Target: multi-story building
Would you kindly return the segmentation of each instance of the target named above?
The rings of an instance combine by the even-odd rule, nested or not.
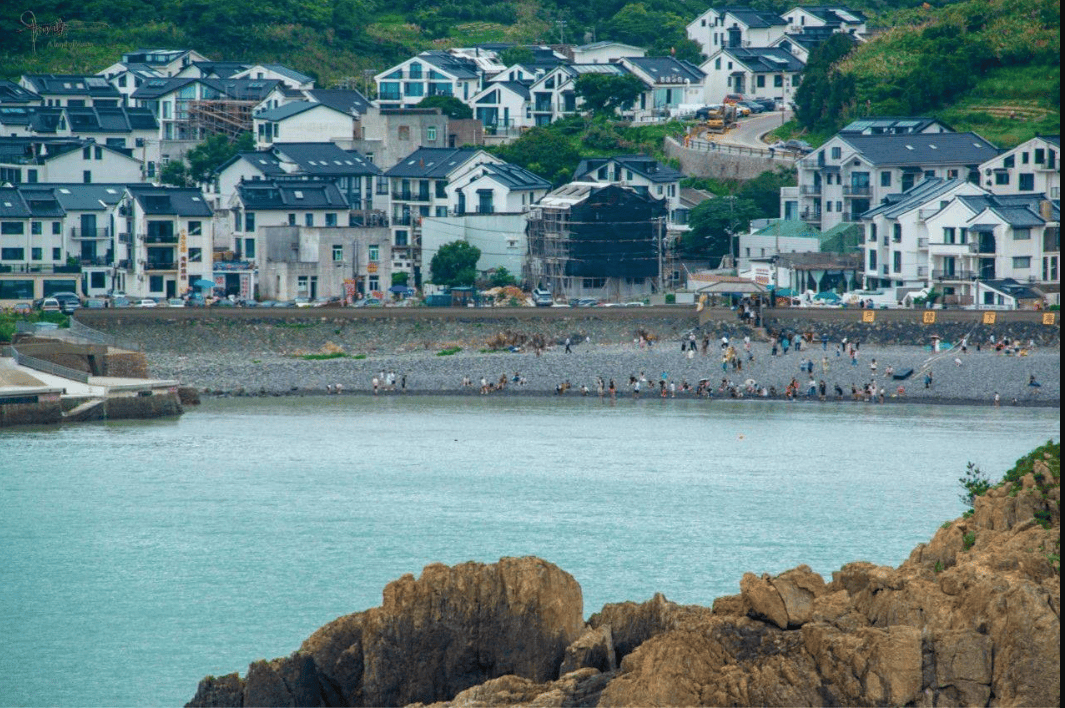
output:
[[[378,91],[378,105],[382,108],[410,108],[416,106],[424,97],[437,95],[452,96],[466,102],[482,88],[483,74],[474,59],[438,50],[424,52],[374,76]]]
[[[92,75],[27,74],[22,76],[19,83],[22,87],[40,96],[46,106],[68,106],[75,107],[98,106],[119,106],[123,101],[123,96],[103,77]]]
[[[782,15],[787,24],[787,32],[791,34],[798,34],[814,28],[823,29],[829,29],[834,32],[846,33],[861,39],[867,32],[867,20],[864,14],[843,6],[798,6]]]
[[[583,74],[594,73],[621,76],[628,73],[627,69],[618,64],[585,64],[559,65],[534,82],[529,88],[531,96],[533,125],[547,125],[559,119],[577,114],[579,106],[583,103],[576,94],[575,89],[577,78]]]
[[[92,183],[101,181],[131,183],[143,181],[145,175],[143,163],[130,155],[130,150],[112,147],[89,140],[73,138],[9,137],[0,139],[0,184],[7,182],[12,184],[45,182],[60,183]]]
[[[263,149],[274,143],[293,142],[297,143],[351,140],[354,136],[355,116],[344,113],[325,104],[307,101],[294,101],[266,111],[262,111],[254,115],[254,127],[258,148]]]
[[[1060,135],[1048,136],[1037,136],[989,160],[980,166],[981,184],[990,192],[997,194],[1043,195],[1050,199],[1060,199]]]
[[[700,68],[685,60],[680,60],[673,57],[633,57],[618,59],[618,63],[643,82],[647,87],[631,110],[637,121],[658,118],[667,118],[671,115],[675,115],[681,106],[697,106],[704,103],[705,85],[706,76]]]
[[[907,191],[924,179],[938,177],[947,180],[958,179],[978,182],[980,166],[1000,153],[996,147],[975,133],[928,133],[893,135],[867,135],[856,133],[839,133],[813,153],[798,161],[798,187],[781,189],[782,211],[786,218],[799,218],[825,231],[840,223],[860,221],[863,214],[883,202],[888,195]]]
[[[717,53],[721,48],[768,47],[785,34],[787,23],[780,15],[747,7],[726,6],[708,9],[687,26],[687,37],[699,45],[704,56],[711,56]]]
[[[721,48],[700,66],[707,76],[705,98],[708,103],[722,103],[728,94],[739,94],[749,97],[769,98],[786,104],[791,102],[798,87],[805,64],[796,54],[783,48]]]
[[[309,90],[314,89],[315,82],[314,78],[290,68],[280,64],[255,64],[234,73],[228,78],[258,80],[276,80],[292,89],[301,90]]]
[[[480,120],[489,134],[503,134],[520,132],[521,129],[533,126],[532,107],[529,85],[525,82],[493,81],[487,84],[485,88],[472,97],[470,101],[476,119]]]
[[[937,119],[929,117],[893,117],[880,116],[857,119],[847,124],[839,133],[870,135],[896,135],[954,133],[954,130]]]
[[[266,226],[348,227],[349,204],[333,182],[314,180],[297,181],[287,180],[247,181],[239,184],[228,205],[232,223],[232,240],[220,241],[214,245],[221,251],[232,253],[232,260],[254,262],[259,256],[258,238]]]
[[[6,79],[0,79],[0,108],[5,108],[23,106],[36,106],[43,105],[43,98],[34,92]]]
[[[682,207],[680,181],[685,177],[681,172],[646,155],[619,155],[608,158],[590,158],[582,160],[574,172],[574,181],[602,184],[616,184],[628,187],[646,196],[666,202],[670,225],[686,225],[687,219]]]
[[[357,150],[371,162],[385,171],[419,148],[441,148],[456,147],[456,142],[452,142],[449,118],[438,108],[380,109],[372,106],[361,115],[356,127],[356,139],[351,141],[349,147]]]
[[[128,64],[118,63],[96,74],[104,77],[122,96],[121,105],[132,105],[131,95],[148,80],[163,78],[165,76],[146,64]]]
[[[482,165],[504,163],[498,158],[478,149],[420,148],[384,173],[390,184],[393,272],[410,272],[418,285],[421,281],[423,262],[421,252],[421,220],[428,216],[441,217],[474,211],[474,205],[467,203],[468,194],[458,188],[464,177]]]
[[[645,49],[614,41],[600,41],[570,48],[573,63],[582,64],[612,63],[624,58],[643,57],[647,54]]]
[[[103,74],[108,74],[121,70],[121,65],[128,66],[136,64],[147,66],[163,76],[175,76],[189,65],[200,62],[209,62],[207,58],[194,50],[190,50],[151,48],[141,48],[122,55],[122,60],[104,70]]]
[[[126,185],[126,194],[119,206],[119,214],[126,223],[120,225],[129,245],[130,270],[126,282],[126,292],[135,297],[172,298],[184,294],[195,281],[212,278],[213,245],[212,212],[201,190],[145,185]]]
[[[550,289],[556,297],[572,298],[591,297],[617,301],[646,296],[660,290],[665,267],[664,241],[667,203],[627,187],[575,181],[547,194],[529,213],[527,236],[529,251],[522,277],[527,283]]]
[[[305,298],[310,300],[339,297],[349,302],[367,296],[382,297],[391,285],[389,250],[389,230],[384,227],[310,227],[300,226],[268,226],[263,229],[259,289],[261,298],[284,300]]]
[[[171,78],[149,80],[131,95],[138,106],[150,109],[159,123],[159,139],[166,141],[200,141],[212,134],[235,135],[253,130],[253,111],[278,84],[276,80]]]

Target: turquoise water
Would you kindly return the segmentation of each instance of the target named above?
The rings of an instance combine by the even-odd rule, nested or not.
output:
[[[776,573],[804,562],[825,575],[852,560],[898,565],[945,520],[961,514],[957,481],[969,459],[997,476],[1032,447],[1059,434],[1058,410],[1036,409],[628,400],[609,406],[592,399],[420,398],[322,398],[212,401],[174,421],[104,423],[45,430],[0,431],[0,538],[5,554],[0,569],[0,705],[179,705],[191,698],[202,675],[244,671],[251,660],[290,654],[316,628],[342,614],[378,605],[385,583],[432,562],[493,561],[502,556],[536,554],[571,572],[583,587],[587,616],[607,602],[648,599],[657,590],[676,602],[709,604],[718,595],[736,593],[743,571]]]

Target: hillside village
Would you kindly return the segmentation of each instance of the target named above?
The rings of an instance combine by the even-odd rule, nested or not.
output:
[[[288,66],[214,60],[193,50],[148,48],[132,51],[94,75],[23,75],[18,83],[0,80],[0,306],[38,299],[66,290],[97,299],[116,295],[162,300],[198,295],[284,301],[393,299],[433,284],[430,262],[444,245],[464,240],[480,249],[479,276],[505,269],[526,286],[548,288],[559,301],[621,302],[679,291],[730,292],[729,282],[746,281],[744,292],[773,292],[805,304],[833,302],[838,292],[877,291],[877,303],[1012,308],[1059,304],[1060,136],[1038,136],[1008,150],[928,117],[877,117],[854,121],[816,150],[795,160],[799,185],[780,191],[780,219],[754,223],[723,263],[690,259],[679,246],[693,210],[713,195],[684,186],[685,173],[648,155],[619,154],[582,161],[569,183],[558,185],[489,151],[536,129],[586,112],[580,76],[634,77],[640,92],[616,117],[636,125],[691,119],[701,106],[757,98],[783,112],[792,104],[811,51],[837,33],[863,41],[868,31],[864,14],[841,6],[804,6],[777,14],[732,6],[707,9],[686,27],[705,59],[699,64],[617,42],[524,47],[522,62],[504,63],[511,45],[498,43],[423,52],[374,75],[374,99],[356,89],[317,88],[314,78]],[[163,185],[163,169],[215,135],[234,141],[248,133],[255,144],[219,165],[195,188]],[[421,102],[430,97],[452,97],[469,108],[472,118],[457,118]]]

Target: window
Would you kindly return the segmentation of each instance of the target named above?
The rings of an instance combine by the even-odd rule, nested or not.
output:
[[[842,148],[837,146],[831,148],[831,159],[840,159],[842,154]]]
[[[197,248],[188,248],[188,258],[189,262],[198,263],[202,262],[202,248],[195,247]]]
[[[842,212],[843,210],[842,201],[836,201],[836,211],[838,212]]]
[[[1058,279],[1059,256],[1050,256],[1043,258],[1042,275],[1042,279],[1045,281],[1054,281]]]
[[[1001,186],[1010,184],[1010,173],[1003,171],[999,171],[995,173],[995,185]]]
[[[255,230],[255,212],[247,212],[245,215],[245,226],[244,231],[252,234]]]
[[[155,293],[162,293],[164,288],[164,278],[160,275],[151,275],[149,278],[149,291]]]
[[[367,249],[368,253],[368,261],[375,263],[379,261],[380,249],[378,244],[370,244]]]
[[[337,213],[327,213],[325,216],[325,223],[326,227],[337,227]]]
[[[188,224],[188,235],[198,236],[202,235],[202,222],[198,221],[190,221]]]
[[[332,247],[332,258],[333,262],[341,262],[344,260],[343,255],[343,245],[334,244]]]
[[[959,238],[958,243],[964,246],[967,242],[968,229],[964,227],[959,229]]]
[[[1015,167],[1015,156],[1011,155],[1005,158],[1003,163],[1004,169],[1010,169]]]
[[[868,250],[868,269],[874,271],[877,269],[877,250]]]
[[[287,216],[287,222],[289,226],[296,226],[296,213],[289,213]]]
[[[244,241],[244,257],[250,260],[256,258],[256,253],[255,238],[246,238]]]
[[[404,85],[404,95],[411,97],[419,97],[424,95],[424,84],[416,82],[406,82]]]
[[[102,160],[102,148],[100,147],[95,147],[94,150],[94,159],[100,161],[98,160]]]
[[[448,183],[444,180],[435,180],[435,186],[434,193],[436,198],[447,198],[446,188]]]
[[[877,225],[874,223],[869,224],[868,241],[874,244],[877,240]]]
[[[935,178],[936,175],[934,170],[926,170],[923,174],[926,179],[930,179]]]
[[[0,222],[0,234],[13,235],[21,235],[25,233],[25,226],[23,222],[7,221],[9,222]]]
[[[901,251],[893,251],[893,272],[897,273],[901,272],[902,266],[902,255]]]
[[[92,146],[87,146],[83,148],[82,154],[85,161],[91,159],[91,154]]]
[[[1013,231],[1013,240],[1017,241],[1024,240],[1031,240],[1031,233],[1030,229],[1026,228],[1015,228]]]
[[[943,244],[955,244],[956,236],[956,229],[953,227],[943,227]]]
[[[1037,164],[1043,164],[1045,161],[1045,149],[1041,148],[1034,149],[1034,162]]]
[[[447,207],[439,206],[435,208],[435,217],[447,217]]]
[[[426,132],[426,137],[427,141],[432,142],[437,141],[437,128],[434,126],[428,126]]]
[[[721,70],[721,59],[720,57],[715,60],[715,70]]]
[[[1014,269],[1025,270],[1029,270],[1031,267],[1031,257],[1027,256],[1020,257],[1012,257],[1012,265]]]
[[[38,183],[38,170],[34,169],[27,169],[27,182],[32,183]]]
[[[305,220],[305,226],[310,227],[314,227],[314,215],[311,211],[305,214],[304,222]]]
[[[1043,252],[1056,252],[1060,251],[1060,227],[1051,227],[1049,226],[1045,228],[1043,236]]]
[[[409,236],[408,231],[404,230],[397,230],[395,233],[395,245],[404,247],[408,245],[408,240]]]
[[[833,210],[833,202],[829,201],[825,201],[825,211],[831,213]]]
[[[765,74],[761,74],[756,77],[756,83],[757,87],[761,88],[765,88]]]
[[[1034,173],[1021,173],[1019,176],[1019,185],[1018,187],[1019,191],[1034,191],[1035,187],[1034,182]]]
[[[52,235],[61,235],[62,231],[62,227],[61,222],[55,221],[52,224]]]
[[[774,87],[780,88],[784,86],[784,79],[783,75],[774,75]]]
[[[84,170],[83,173],[83,183],[92,183],[92,174],[90,170]]]
[[[380,281],[378,276],[370,276],[368,280],[369,290],[377,292],[380,288]]]
[[[309,280],[308,276],[304,275],[297,276],[297,292],[301,294],[305,294],[308,290],[308,286]]]
[[[53,247],[52,252],[52,261],[62,261],[62,249],[59,247]]]
[[[42,235],[42,222],[32,221],[31,224],[31,235]]]
[[[891,187],[892,181],[892,175],[890,171],[882,171],[880,174],[880,187]]]
[[[902,225],[897,223],[893,225],[893,234],[892,238],[895,243],[900,243],[902,240]]]
[[[31,260],[38,261],[43,260],[43,248],[35,247],[31,249]]]
[[[106,287],[106,273],[102,271],[95,271],[90,274],[90,288],[95,289],[102,289]]]

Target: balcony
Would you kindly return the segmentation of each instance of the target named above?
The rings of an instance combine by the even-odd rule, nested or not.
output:
[[[974,242],[970,243],[951,243],[939,241],[931,241],[927,244],[929,249],[937,254],[952,256],[962,256],[976,253],[978,245]]]
[[[177,265],[176,261],[170,260],[148,260],[145,266],[145,270],[150,271],[173,271],[177,269]]]
[[[552,112],[552,106],[550,102],[545,102],[537,101],[534,105],[533,112],[542,113],[548,113]]]
[[[142,234],[137,237],[149,245],[178,245],[178,239],[177,235],[144,235]]]
[[[800,193],[803,195],[820,195],[822,192],[822,187],[819,183],[815,185],[802,185],[800,188]]]
[[[71,237],[76,240],[83,240],[106,239],[110,238],[110,230],[106,228],[87,229],[71,228]]]
[[[933,280],[948,281],[968,281],[975,278],[975,272],[968,270],[959,270],[947,271],[940,269],[933,269],[932,276]]]
[[[407,213],[403,214],[393,214],[391,220],[391,224],[394,225],[410,226],[413,220],[411,214]]]
[[[843,185],[843,192],[844,196],[870,196],[872,192],[872,188],[871,185],[859,185],[851,184],[849,185]]]
[[[132,244],[132,238],[131,234],[127,233],[118,233],[118,239],[119,243],[126,244]]]
[[[392,101],[398,101],[402,100],[402,96],[400,92],[390,92],[382,92],[378,95],[379,100]]]
[[[423,192],[401,191],[392,191],[391,198],[395,201],[420,202],[429,202],[431,199],[430,195],[428,191]]]
[[[848,213],[844,212],[842,219],[843,222],[852,223],[857,223],[862,221],[861,213]]]
[[[822,212],[819,210],[814,210],[806,209],[801,211],[800,219],[804,221],[820,222],[822,218]]]
[[[104,267],[110,267],[112,263],[111,259],[103,257],[94,257],[90,258],[84,257],[77,258],[78,264],[83,267],[89,266]]]

